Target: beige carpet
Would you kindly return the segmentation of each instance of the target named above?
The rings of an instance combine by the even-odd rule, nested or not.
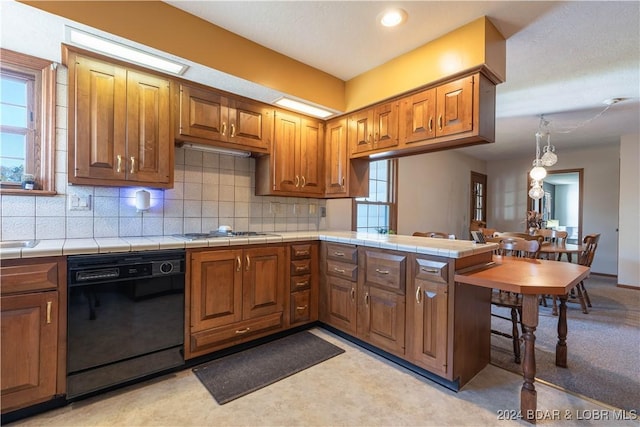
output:
[[[640,327],[640,291],[616,287],[616,278],[592,275],[585,283],[593,305],[588,314],[582,313],[578,300],[570,300],[567,311],[568,327],[568,369],[555,367],[555,348],[557,341],[557,316],[551,315],[551,308],[540,307],[540,321],[536,333],[536,354],[537,370],[536,377],[575,393],[603,402],[618,408],[640,412]],[[513,362],[512,344],[510,339],[492,335],[492,364],[516,372],[521,372],[521,366]],[[510,322],[492,318],[493,328],[510,331]]]

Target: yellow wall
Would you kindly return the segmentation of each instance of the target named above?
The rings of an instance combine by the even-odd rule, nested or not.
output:
[[[439,80],[448,76],[483,64],[502,82],[505,77],[505,40],[486,17],[480,18],[414,50],[345,82],[326,73],[271,50],[160,1],[26,1],[21,2],[46,11],[189,60],[261,85],[340,111],[350,111]]]

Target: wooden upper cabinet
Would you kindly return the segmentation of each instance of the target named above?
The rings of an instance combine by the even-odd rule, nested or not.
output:
[[[234,145],[221,145],[225,147],[235,147],[251,151],[268,152],[273,114],[271,109],[266,106],[230,98],[213,90],[182,84],[180,88],[178,139],[204,143],[213,143],[220,142]]]
[[[69,182],[77,184],[130,186],[137,185],[165,188],[173,187],[173,145],[171,127],[170,83],[168,79],[81,55],[74,52],[69,52],[67,61],[69,68]]]
[[[354,113],[349,118],[348,139],[351,155],[355,155],[368,152],[398,146],[398,127],[399,105],[398,101],[392,101],[377,105],[371,108]]]
[[[341,118],[328,121],[326,125],[325,160],[325,191],[327,195],[347,196],[348,192],[348,163],[349,161],[347,151],[347,118]]]
[[[450,82],[409,95],[401,100],[400,117],[400,150],[408,149],[413,152],[426,151],[433,149],[451,148],[481,142],[492,142],[495,138],[495,85],[479,72]]]
[[[274,137],[270,155],[258,159],[256,165],[256,193],[261,196],[270,194],[322,196],[324,192],[323,161],[324,124],[320,121],[289,113],[277,111],[275,115]]]

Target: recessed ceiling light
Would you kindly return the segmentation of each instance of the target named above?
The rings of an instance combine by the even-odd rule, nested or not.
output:
[[[408,15],[406,11],[402,9],[398,8],[390,9],[383,12],[380,19],[381,24],[386,27],[394,27],[399,25],[403,23],[407,20]]]

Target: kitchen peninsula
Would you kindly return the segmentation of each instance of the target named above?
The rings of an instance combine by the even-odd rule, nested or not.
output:
[[[198,250],[207,248],[225,251],[252,245],[284,246],[320,240],[320,283],[319,320],[325,324],[387,353],[405,360],[461,387],[489,362],[490,295],[492,287],[524,293],[525,354],[524,359],[524,383],[521,396],[522,412],[532,421],[536,419],[527,416],[536,409],[534,334],[537,323],[537,294],[560,294],[561,304],[557,365],[566,366],[566,292],[589,273],[587,268],[571,264],[537,260],[525,263],[497,257],[492,264],[494,244],[476,244],[470,241],[347,232],[322,231],[318,232],[291,232],[247,237],[217,238],[187,241],[168,236],[97,239],[42,240],[33,248],[2,249],[0,253],[3,260],[23,258],[58,257],[81,254],[172,249]],[[355,314],[349,325],[347,311],[352,309]],[[319,318],[312,315],[307,320],[312,323]]]

